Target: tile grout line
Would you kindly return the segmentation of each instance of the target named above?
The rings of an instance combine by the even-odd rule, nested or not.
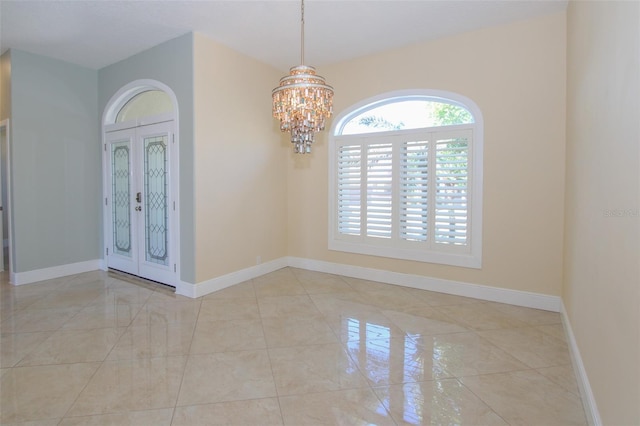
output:
[[[65,418],[73,418],[67,416],[76,403],[82,394],[86,389],[100,369],[104,366],[107,361],[108,357],[115,347],[126,331],[127,326],[122,334],[118,338],[112,347],[105,356],[103,360],[98,362],[101,364],[98,367],[87,381],[63,415],[59,420],[58,424],[62,422]],[[87,306],[85,306],[75,315],[61,325],[61,328],[68,322],[77,316]],[[93,300],[97,300],[97,296],[96,298]],[[136,317],[139,312],[136,313]],[[114,328],[119,328],[117,327],[111,327]],[[106,280],[105,283],[106,286]]]
[[[281,420],[283,425],[285,424],[284,415],[280,399],[280,393],[276,381],[273,367],[273,363],[269,346],[264,326],[262,314],[260,310],[260,305],[258,301],[257,291],[254,284],[253,279],[251,279],[251,283],[254,293],[256,304],[258,308],[258,312],[260,319],[260,323],[264,339],[265,339],[265,348],[269,362],[270,370],[273,383],[276,394],[275,398],[277,402]]]
[[[191,334],[191,338],[187,352],[185,358],[184,365],[182,369],[182,373],[180,381],[180,385],[178,387],[175,400],[172,411],[171,420],[169,424],[173,424],[177,408],[178,408],[178,403],[184,382],[184,381],[191,356],[191,349],[198,324],[199,319],[202,306],[202,298],[198,304],[198,312]]]

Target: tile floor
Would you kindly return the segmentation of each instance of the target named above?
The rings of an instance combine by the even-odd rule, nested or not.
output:
[[[1,306],[0,376],[1,386],[0,424],[59,425],[298,425],[317,424],[361,425],[468,424],[503,425],[507,424],[568,425],[587,423],[572,368],[559,314],[291,268],[286,268],[195,300],[174,295],[168,289],[100,271],[15,287],[7,284],[6,272],[0,284]]]

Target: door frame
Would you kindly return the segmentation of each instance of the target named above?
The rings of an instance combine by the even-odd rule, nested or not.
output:
[[[180,234],[180,207],[179,193],[180,181],[179,158],[179,109],[176,95],[170,87],[158,81],[149,79],[140,79],[127,84],[117,91],[107,103],[103,113],[101,130],[103,148],[102,152],[103,208],[102,234],[103,238],[103,269],[108,270],[108,224],[111,219],[111,208],[105,204],[110,195],[110,178],[106,175],[109,156],[105,151],[106,147],[106,132],[114,130],[142,126],[165,121],[173,121],[174,139],[170,142],[172,155],[170,176],[171,181],[170,185],[174,188],[172,199],[167,203],[175,203],[175,208],[172,212],[170,224],[171,242],[169,248],[173,253],[174,273],[159,281],[165,284],[176,287],[180,284],[181,259],[180,254],[181,243]],[[116,123],[117,114],[128,101],[139,94],[151,90],[159,90],[165,92],[170,98],[173,105],[173,112],[164,114],[140,118],[126,123]]]
[[[9,282],[13,284],[15,281],[14,255],[13,251],[12,236],[13,229],[12,220],[12,210],[11,205],[12,201],[11,182],[11,139],[10,122],[9,118],[4,120],[0,121],[0,128],[5,128],[6,160],[6,168],[4,172],[6,176],[6,183],[5,181],[7,204],[3,206],[3,214],[5,214],[7,218],[8,228],[8,234],[7,236],[8,244],[9,264],[4,266],[9,270]],[[4,242],[0,240],[0,244],[4,244]]]

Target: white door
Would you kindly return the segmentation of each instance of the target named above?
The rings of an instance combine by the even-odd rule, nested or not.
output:
[[[107,186],[105,205],[107,222],[105,239],[107,246],[106,255],[108,267],[145,278],[175,286],[177,276],[173,235],[175,204],[171,194],[177,190],[171,179],[172,153],[176,148],[174,144],[174,127],[173,120],[144,126],[105,132],[105,158]]]

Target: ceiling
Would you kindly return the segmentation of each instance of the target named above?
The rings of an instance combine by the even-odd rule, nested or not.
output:
[[[300,63],[300,1],[269,0],[259,1],[238,0],[216,1],[146,0],[14,1],[0,0],[0,48],[2,52],[14,48],[63,60],[93,69],[100,69],[168,40],[192,31],[201,33],[222,44],[284,71]],[[447,0],[386,0],[305,0],[305,63],[318,67],[410,44],[468,31],[557,12],[566,9],[567,0]]]

